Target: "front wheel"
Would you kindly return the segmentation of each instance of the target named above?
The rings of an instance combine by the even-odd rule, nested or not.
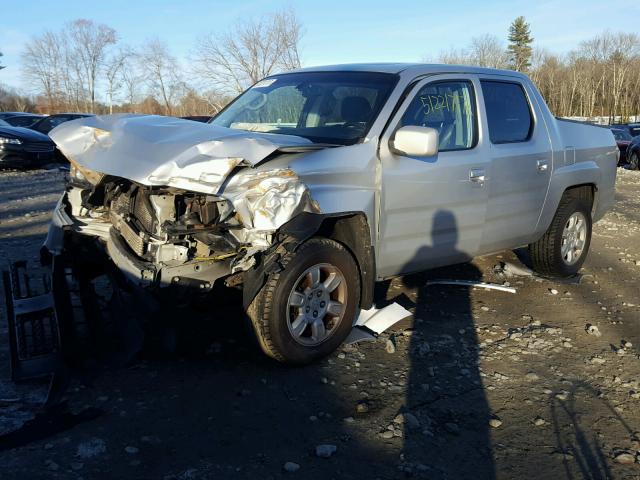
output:
[[[629,169],[634,170],[638,170],[640,167],[639,162],[640,164],[640,160],[637,152],[632,152],[629,154],[628,163]]]
[[[534,270],[544,275],[560,277],[566,277],[574,275],[579,271],[585,261],[591,240],[592,224],[590,209],[590,204],[584,196],[568,191],[563,197],[557,211],[549,228],[538,241],[529,245],[529,251]]]
[[[283,270],[271,275],[249,307],[247,313],[258,344],[265,354],[281,362],[295,364],[305,364],[330,354],[341,344],[350,332],[356,316],[360,299],[360,284],[358,268],[352,255],[339,243],[329,239],[313,238],[300,246],[296,252],[286,254],[281,262]]]

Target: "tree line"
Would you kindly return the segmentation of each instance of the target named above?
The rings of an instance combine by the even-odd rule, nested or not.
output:
[[[302,36],[302,27],[293,10],[282,10],[252,21],[242,21],[223,34],[210,33],[198,37],[193,54],[188,66],[173,55],[167,43],[159,38],[153,38],[136,47],[121,43],[116,31],[109,26],[85,19],[74,20],[57,31],[46,31],[33,37],[27,42],[21,57],[21,68],[24,79],[37,93],[31,96],[26,96],[10,89],[0,87],[0,109],[32,110],[48,114],[66,111],[101,113],[132,112],[181,116],[188,115],[209,115],[217,112],[235,96],[260,79],[273,73],[300,67],[299,43]]]
[[[603,117],[610,122],[623,121],[640,114],[640,37],[633,33],[620,33],[604,32],[580,43],[577,48],[565,54],[556,54],[534,46],[529,26],[523,17],[518,17],[510,26],[507,47],[499,37],[489,34],[473,38],[466,48],[442,51],[436,60],[442,63],[473,65],[492,68],[513,69],[527,73],[539,89],[555,116],[591,119]]]
[[[116,31],[108,26],[84,19],[71,22],[58,31],[46,31],[31,38],[24,48],[21,67],[25,80],[37,93],[29,96],[0,86],[0,110],[30,110],[48,113],[75,111],[98,113],[133,112],[172,115],[210,115],[216,113],[236,95],[252,84],[271,74],[301,66],[300,49],[303,28],[293,10],[282,10],[255,20],[238,23],[225,32],[204,34],[197,38],[188,66],[174,56],[166,42],[156,37],[136,47],[121,43]],[[512,22],[505,39],[488,34],[473,38],[467,47],[444,51],[426,61],[511,69],[526,72],[538,87],[556,116],[592,118],[599,117],[621,120],[640,114],[640,38],[637,34],[605,32],[582,42],[576,49],[564,54],[555,54],[535,46],[530,26],[522,16]]]

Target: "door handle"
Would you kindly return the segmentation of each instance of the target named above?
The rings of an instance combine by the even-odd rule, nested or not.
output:
[[[484,184],[486,178],[485,175],[485,170],[481,169],[471,169],[469,172],[469,179],[471,182],[480,184]]]
[[[544,172],[548,170],[548,161],[546,160],[538,160],[536,163],[538,172]]]

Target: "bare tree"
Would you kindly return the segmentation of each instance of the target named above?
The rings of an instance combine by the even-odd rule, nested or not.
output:
[[[97,24],[90,20],[80,19],[70,23],[68,27],[69,51],[76,61],[76,74],[86,86],[89,98],[90,111],[94,113],[96,100],[96,86],[99,73],[103,67],[107,54],[108,47],[116,43],[116,34],[114,29],[102,24]]]
[[[497,36],[486,34],[481,36],[475,37],[471,40],[470,55],[473,63],[481,67],[496,68],[504,69],[508,67],[509,63],[509,56],[502,41]]]
[[[174,97],[182,87],[183,83],[179,76],[179,68],[177,60],[169,53],[168,46],[158,39],[154,39],[147,42],[143,47],[138,57],[141,69],[144,72],[145,78],[153,94],[159,96],[164,106],[165,114],[172,115],[172,104]]]
[[[34,109],[35,105],[32,99],[17,92],[16,90],[6,87],[0,85],[0,110],[11,111],[29,111]]]
[[[528,62],[528,74],[544,96],[549,107],[555,115],[606,120],[610,122],[623,120],[640,114],[640,36],[635,34],[605,32],[581,43],[577,49],[564,55],[557,55],[535,47]],[[511,64],[510,56],[499,39],[490,34],[473,38],[469,46],[441,52],[438,60],[444,63],[475,65],[508,69]]]
[[[202,95],[203,100],[206,102],[208,114],[215,114],[221,111],[233,98],[232,96],[213,90],[207,90]]]
[[[302,36],[302,27],[295,14],[291,9],[269,15],[258,20],[240,22],[228,33],[221,35],[210,34],[200,37],[197,42],[195,59],[199,75],[207,80],[217,90],[233,91],[239,93],[263,78],[275,72],[289,70],[300,66],[299,44]]]
[[[109,47],[116,42],[115,31],[106,25],[96,24],[89,20],[77,20],[66,25],[65,29],[58,32],[47,31],[28,40],[22,55],[22,67],[25,78],[39,89],[47,100],[47,111],[54,112],[64,108],[95,111],[97,99],[97,86]]]
[[[61,75],[64,56],[61,49],[61,42],[59,37],[55,32],[46,31],[42,35],[32,38],[26,45],[22,55],[22,68],[23,74],[28,81],[40,89],[47,101],[47,109],[50,113],[56,111],[58,100],[61,94]]]
[[[104,72],[106,83],[106,89],[109,111],[111,115],[113,112],[113,103],[114,95],[122,88],[124,81],[123,71],[129,58],[131,57],[132,53],[130,49],[125,48],[121,48],[105,61]]]
[[[449,50],[439,52],[437,59],[439,63],[455,65],[473,65],[473,60],[468,50],[463,48],[458,49],[454,48],[450,48]]]
[[[439,54],[438,61],[445,64],[470,65],[493,68],[507,68],[509,60],[508,55],[502,42],[495,36],[488,34],[472,38],[470,45],[466,48],[452,48]]]
[[[124,92],[124,97],[128,105],[129,109],[133,109],[138,99],[142,87],[145,80],[144,75],[140,68],[140,64],[139,53],[134,50],[130,50],[130,55],[125,58],[120,73],[121,81]]]

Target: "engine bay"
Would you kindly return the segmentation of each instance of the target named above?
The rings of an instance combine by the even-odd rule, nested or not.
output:
[[[125,242],[130,252],[143,261],[159,265],[176,266],[191,262],[216,261],[235,257],[247,249],[233,232],[243,228],[241,223],[235,218],[233,206],[226,200],[210,195],[195,193],[169,187],[147,187],[121,178],[106,178],[93,188],[81,191],[82,205],[92,217],[98,216],[111,224]]]

